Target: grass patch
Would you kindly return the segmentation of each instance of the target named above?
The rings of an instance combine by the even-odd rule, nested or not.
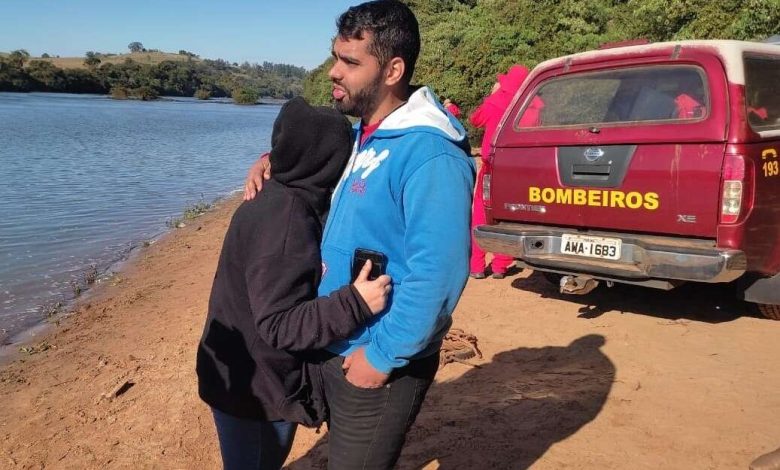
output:
[[[62,302],[58,301],[56,302],[52,302],[39,306],[39,312],[46,318],[50,318],[58,314],[61,310],[63,306],[64,306]]]
[[[96,265],[92,264],[84,274],[84,281],[87,286],[94,284],[97,280],[99,274]]]
[[[214,207],[214,204],[205,202],[201,195],[201,200],[195,203],[189,204],[186,206],[181,217],[172,217],[166,220],[166,226],[170,228],[182,228],[186,226],[185,222],[201,216]]]
[[[26,346],[20,347],[19,350],[22,353],[29,355],[31,355],[46,351],[50,349],[56,349],[56,346],[52,345],[46,341],[42,341],[42,342],[36,345]]]
[[[200,62],[201,59],[175,53],[157,52],[140,52],[136,53],[109,55],[111,56],[101,54],[99,57],[101,64],[109,63],[114,64],[122,64],[128,59],[141,64],[158,64],[164,61],[189,61]],[[85,69],[89,68],[84,64],[84,57],[70,57],[54,58],[51,57],[47,58],[31,58],[37,60],[47,61],[60,68],[67,69]]]

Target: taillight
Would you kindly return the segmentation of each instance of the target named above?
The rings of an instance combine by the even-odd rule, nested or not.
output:
[[[482,181],[482,196],[483,202],[485,206],[490,207],[491,205],[490,201],[491,193],[491,177],[490,173],[484,173]]]
[[[743,203],[743,197],[745,182],[745,161],[743,155],[731,154],[727,154],[724,161],[720,222],[723,224],[731,224],[736,223],[739,218]]]

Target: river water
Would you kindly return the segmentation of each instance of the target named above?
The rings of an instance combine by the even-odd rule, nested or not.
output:
[[[269,149],[272,124],[280,109],[279,105],[239,106],[223,102],[200,102],[189,98],[151,102],[117,101],[101,96],[88,95],[0,93],[0,343],[7,342],[17,333],[45,320],[49,306],[74,299],[76,287],[84,286],[94,270],[104,276],[134,248],[166,232],[171,221],[182,216],[184,209],[200,202],[209,203],[241,188],[246,171],[259,153]]]

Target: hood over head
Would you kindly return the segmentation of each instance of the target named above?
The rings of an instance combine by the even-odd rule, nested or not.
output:
[[[497,80],[500,85],[499,89],[492,98],[497,102],[496,104],[504,109],[508,107],[516,93],[529,74],[529,70],[525,66],[519,65],[513,65],[506,74],[497,74]]]
[[[352,126],[343,114],[332,108],[320,106],[316,107],[310,106],[303,98],[297,97],[285,103],[274,123],[272,135],[272,148],[270,156],[272,179],[288,187],[298,189],[300,195],[304,198],[319,212],[324,212],[327,207],[331,191],[339,179],[351,153],[353,139]]]

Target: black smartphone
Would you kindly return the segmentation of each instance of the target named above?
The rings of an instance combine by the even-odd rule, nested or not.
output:
[[[387,257],[383,253],[369,249],[357,248],[354,253],[351,270],[351,282],[354,282],[367,260],[372,261],[372,267],[368,279],[373,280],[386,273]]]

